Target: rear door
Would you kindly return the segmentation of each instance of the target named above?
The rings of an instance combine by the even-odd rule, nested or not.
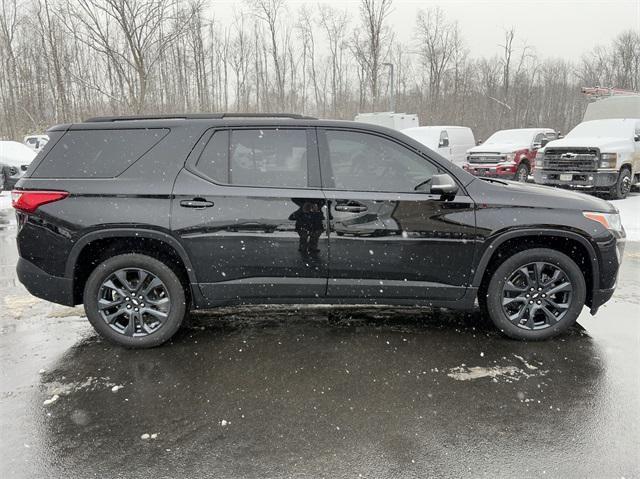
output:
[[[182,241],[190,255],[202,293],[209,301],[241,300],[255,298],[319,297],[325,294],[327,278],[328,244],[323,193],[320,188],[319,170],[315,130],[303,128],[261,128],[214,129],[205,134],[189,157],[186,168],[182,170],[176,181],[172,206],[172,228]]]
[[[328,297],[403,298],[452,300],[462,297],[469,282],[474,251],[475,224],[474,203],[462,189],[453,200],[447,201],[429,193],[429,181],[434,174],[445,172],[442,168],[418,152],[388,137],[368,132],[343,129],[327,129],[318,131],[324,189],[329,209],[330,247]]]

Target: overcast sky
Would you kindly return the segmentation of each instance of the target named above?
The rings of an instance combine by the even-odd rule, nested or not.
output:
[[[448,19],[459,23],[466,45],[473,56],[490,56],[498,52],[506,28],[516,27],[516,44],[520,46],[525,42],[536,49],[537,53],[544,57],[576,58],[599,44],[607,44],[621,31],[631,29],[640,30],[640,0],[445,0],[394,0],[392,13],[389,22],[399,39],[404,42],[411,41],[417,9],[440,6]],[[358,13],[359,0],[326,0],[322,2],[306,0],[288,0],[289,7],[293,10],[304,4],[311,6],[321,3],[348,9],[354,18]],[[230,20],[233,1],[223,0],[211,0],[216,17],[225,20]]]

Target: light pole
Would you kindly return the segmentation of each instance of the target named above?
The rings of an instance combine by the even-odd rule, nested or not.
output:
[[[392,112],[395,112],[395,99],[394,76],[394,64],[390,63],[383,63],[383,66],[388,66],[389,68],[390,80],[390,108]]]

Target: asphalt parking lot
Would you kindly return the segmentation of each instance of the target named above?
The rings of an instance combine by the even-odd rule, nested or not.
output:
[[[2,431],[0,477],[322,477],[333,478],[350,477],[640,477],[640,243],[629,243],[616,295],[593,319],[585,308],[577,326],[566,336],[540,343],[514,342],[498,334],[477,315],[390,308],[262,307],[227,309],[195,316],[170,344],[153,350],[131,351],[114,347],[96,337],[79,308],[64,308],[30,297],[15,279],[15,230],[0,215],[0,403]]]

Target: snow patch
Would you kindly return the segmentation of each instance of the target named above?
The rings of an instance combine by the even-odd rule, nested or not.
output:
[[[629,241],[640,241],[640,193],[630,193],[627,199],[610,201],[620,212],[621,220],[626,232],[628,242]]]
[[[512,355],[519,360],[530,370],[536,370],[539,368],[530,364],[521,356],[514,354]]]
[[[523,369],[513,366],[504,366],[482,367],[478,366],[474,367],[468,367],[459,366],[450,369],[450,372],[446,375],[456,380],[465,381],[488,377],[492,378],[503,377],[507,377],[515,379],[524,373]]]
[[[108,378],[91,377],[91,376],[81,381],[61,382],[57,381],[53,381],[45,384],[46,391],[47,395],[55,395],[60,396],[72,394],[72,393],[82,391],[92,391],[104,388],[105,387],[112,388],[117,385],[113,382],[108,381]],[[118,389],[122,388],[124,386],[118,386]]]
[[[59,399],[59,395],[58,394],[54,394],[51,398],[45,400],[43,403],[44,406],[51,404],[55,402]]]
[[[4,192],[0,193],[0,211],[3,210],[7,210],[11,209],[11,199],[10,192]]]

